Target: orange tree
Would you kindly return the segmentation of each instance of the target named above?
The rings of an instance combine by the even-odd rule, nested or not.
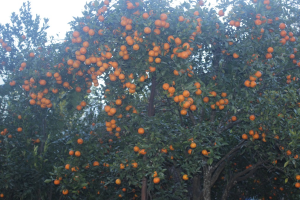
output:
[[[40,26],[41,20],[38,16],[35,18],[31,15],[29,2],[21,7],[19,15],[13,13],[11,19],[11,24],[1,25],[1,51],[0,55],[1,65],[1,77],[5,84],[1,85],[0,93],[1,93],[0,105],[1,109],[0,138],[1,183],[0,196],[9,199],[43,199],[61,194],[62,193],[45,182],[54,166],[62,162],[64,155],[63,153],[68,136],[68,126],[78,118],[72,109],[72,105],[78,98],[82,101],[87,94],[67,93],[68,90],[59,89],[50,82],[47,83],[52,70],[49,70],[64,56],[58,56],[57,52],[62,48],[60,44],[55,44],[50,40],[48,45],[45,44],[47,40],[46,33],[48,19]]]
[[[218,13],[203,6],[203,1],[186,3],[180,8],[172,8],[169,1],[159,1],[143,2],[137,1],[115,2],[110,10],[110,1],[88,3],[83,17],[73,22],[72,43],[69,48],[74,52],[67,57],[71,70],[86,71],[98,85],[96,77],[101,75],[106,106],[103,108],[107,115],[104,119],[107,133],[103,132],[103,116],[97,131],[100,135],[100,144],[113,149],[95,157],[92,149],[98,149],[88,143],[76,144],[77,137],[73,141],[79,152],[92,148],[89,152],[69,160],[75,166],[80,165],[81,161],[95,163],[93,169],[98,169],[105,174],[97,177],[104,185],[103,192],[99,191],[100,195],[112,194],[111,189],[121,197],[127,194],[121,188],[128,185],[140,191],[141,198],[183,198],[191,194],[195,199],[199,198],[210,199],[212,188],[222,173],[231,168],[230,161],[236,159],[239,167],[232,173],[226,172],[226,183],[221,198],[226,199],[230,194],[230,190],[236,183],[254,175],[261,168],[271,169],[284,174],[286,182],[291,181],[298,187],[296,180],[296,171],[292,170],[297,160],[297,129],[296,123],[298,115],[297,78],[299,63],[296,38],[292,35],[297,29],[284,9],[290,7],[289,2],[284,3],[264,1],[225,3],[221,4]],[[97,180],[94,175],[91,182],[85,178],[91,173],[86,169],[78,169],[75,174],[82,175],[82,182],[88,182],[90,187]],[[224,19],[222,8],[233,6]],[[79,189],[79,182],[75,188]]]
[[[107,199],[124,198],[159,199],[217,199],[257,197],[279,198],[284,197],[297,199],[299,185],[297,176],[299,128],[297,124],[299,117],[298,91],[299,45],[295,36],[298,30],[294,22],[296,10],[290,1],[272,1],[264,0],[224,2],[219,4],[217,11],[206,7],[203,1],[189,1],[177,7],[171,6],[171,1],[106,1],[88,3],[82,17],[78,17],[71,23],[73,31],[68,33],[65,43],[54,45],[49,59],[44,58],[45,66],[40,67],[39,59],[34,58],[35,63],[30,63],[31,69],[9,62],[18,72],[11,75],[7,82],[14,86],[14,78],[30,79],[34,70],[41,73],[35,77],[36,86],[23,87],[29,97],[32,108],[55,110],[60,108],[49,106],[53,98],[60,102],[61,110],[66,109],[72,122],[66,127],[69,137],[61,136],[69,141],[61,150],[63,162],[59,161],[47,182],[58,185],[65,198],[82,198],[86,197]],[[87,104],[82,101],[87,91],[94,99],[89,108],[83,109]],[[266,182],[276,176],[281,183],[268,182],[263,191],[261,186],[251,186],[260,182]],[[6,43],[8,35],[2,34],[3,51],[11,52]],[[51,95],[39,95],[46,87],[53,88]],[[285,187],[288,192],[274,192],[275,187]],[[72,102],[69,106],[64,103],[64,97]],[[13,59],[12,53],[6,53],[7,57]],[[101,87],[92,91],[92,85]],[[56,177],[64,177],[59,183]],[[38,49],[32,49],[32,53],[37,53]],[[27,62],[32,61],[29,53]],[[19,57],[20,65],[23,61]]]

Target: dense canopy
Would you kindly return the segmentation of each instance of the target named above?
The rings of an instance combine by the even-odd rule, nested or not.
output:
[[[86,4],[85,11],[71,22],[72,29],[66,35],[64,42],[59,42],[47,37],[47,18],[42,23],[40,18],[31,16],[30,3],[24,4],[19,14],[12,13],[11,24],[0,25],[0,49],[1,73],[5,84],[0,86],[1,131],[0,140],[0,196],[9,199],[162,199],[259,199],[299,199],[300,177],[299,165],[300,117],[299,80],[300,55],[299,2],[287,0],[221,0],[213,7],[209,2],[190,0],[178,5],[170,0],[122,0],[108,1],[96,0]]]

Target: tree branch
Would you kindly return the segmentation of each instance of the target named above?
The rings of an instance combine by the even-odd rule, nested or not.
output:
[[[196,122],[193,114],[189,109],[188,113],[191,120],[194,126],[195,124],[196,126]]]
[[[255,169],[267,161],[261,161],[259,162],[253,166],[246,169],[236,174],[232,179],[232,181],[235,181],[236,180],[243,175],[249,172],[250,171]]]
[[[220,135],[221,133],[221,132],[225,131],[240,123],[244,121],[242,120],[238,120],[236,121],[231,123],[226,126],[222,129],[220,129],[217,131]]]
[[[213,171],[217,169],[220,164],[224,161],[233,153],[242,147],[245,142],[245,140],[242,141],[235,147],[224,156],[213,168],[212,171],[213,169]]]

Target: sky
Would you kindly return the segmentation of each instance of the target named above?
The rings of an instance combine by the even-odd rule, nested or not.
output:
[[[48,18],[50,27],[47,32],[48,32],[48,36],[54,36],[55,39],[63,39],[66,32],[70,30],[69,22],[73,20],[73,17],[82,16],[82,11],[84,10],[84,6],[86,2],[90,2],[92,0],[29,0],[31,3],[32,12],[33,16],[38,15],[42,18]],[[1,0],[0,24],[5,24],[10,22],[11,13],[16,12],[18,15],[20,7],[22,7],[23,2],[28,2],[25,0]],[[185,0],[176,0],[179,2],[183,2]],[[59,37],[55,36],[59,33]]]
[[[50,27],[47,32],[48,32],[48,36],[53,36],[57,39],[64,39],[64,36],[67,31],[70,30],[69,22],[73,20],[73,17],[80,16],[82,15],[82,12],[87,1],[85,0],[30,0],[31,4],[32,12],[33,16],[38,15],[42,18],[48,18]],[[10,22],[11,13],[15,12],[18,14],[20,8],[25,0],[16,0],[6,1],[2,0],[1,4],[0,21],[1,24],[5,24]],[[60,34],[58,38],[56,34]]]

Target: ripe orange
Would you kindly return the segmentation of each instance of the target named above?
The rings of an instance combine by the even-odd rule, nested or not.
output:
[[[279,26],[280,29],[282,30],[286,28],[286,25],[284,23],[280,23]]]
[[[206,104],[207,103],[209,102],[209,98],[208,97],[204,97],[203,100]]]
[[[146,27],[145,26],[144,31],[146,34],[150,34],[151,33],[151,29],[148,27]]]
[[[144,128],[139,128],[138,131],[138,133],[142,135],[143,133],[144,135],[145,130],[144,132]]]
[[[183,93],[184,98],[185,97],[189,97],[190,93],[188,90],[184,90]]]
[[[249,118],[252,122],[253,121],[255,120],[255,115],[250,115]]]
[[[182,178],[184,179],[182,180],[188,180],[189,179],[187,174],[184,174]]]
[[[134,162],[133,164],[132,162],[132,167],[135,168],[139,167],[138,166],[138,163]]]
[[[125,165],[121,163],[120,165],[120,169],[124,169],[125,167]]]
[[[80,157],[81,155],[80,151],[76,151],[75,154],[76,157]]]
[[[116,179],[115,183],[118,185],[122,184],[121,183],[121,180],[120,179]]]
[[[70,150],[69,153],[70,156],[74,155],[74,151],[72,150]]]
[[[206,156],[208,155],[208,154],[207,150],[202,150],[202,154]]]
[[[218,16],[224,16],[224,14],[223,10],[219,10],[218,14],[220,15]]]
[[[260,78],[262,75],[263,74],[259,71],[257,71],[254,75],[258,78]]]
[[[80,34],[78,31],[74,31],[72,35],[73,35],[73,37],[77,38],[78,36],[79,38]]]
[[[160,182],[160,178],[159,177],[155,177],[153,180],[153,181],[154,184],[158,184]]]
[[[177,46],[181,44],[182,43],[181,39],[177,37],[175,40],[175,43]]]
[[[269,47],[267,50],[268,53],[273,53],[274,51],[273,47]]]
[[[60,180],[56,180],[58,179],[54,180],[54,184],[57,185],[61,184],[60,183]]]
[[[149,18],[149,14],[147,13],[143,13],[142,17],[144,18],[142,19],[148,19]]]
[[[187,115],[187,110],[183,109],[180,111],[181,116],[182,115]]]
[[[190,145],[190,147],[193,149],[197,147],[195,146],[197,146],[195,142],[192,142]]]
[[[67,195],[69,191],[66,189],[65,189],[62,191],[63,195]]]
[[[242,137],[242,139],[247,140],[248,138],[247,134],[243,134]]]
[[[232,116],[231,119],[233,122],[237,120],[237,117],[236,116]]]
[[[66,164],[65,167],[66,170],[69,170],[70,168],[70,164]]]
[[[79,138],[77,141],[78,144],[83,144],[83,139]]]
[[[235,59],[240,57],[239,56],[237,53],[233,53],[233,56]]]
[[[164,83],[163,86],[162,86],[164,90],[168,90],[170,86],[169,85],[168,83]]]

